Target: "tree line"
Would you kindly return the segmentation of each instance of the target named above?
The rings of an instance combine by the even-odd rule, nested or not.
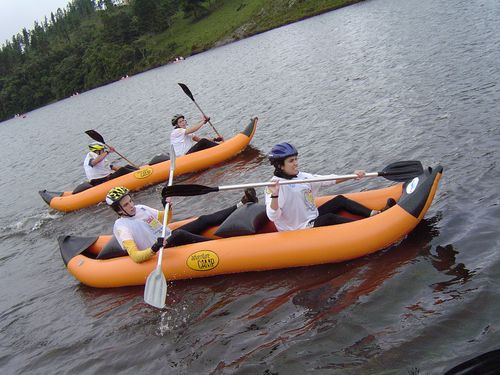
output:
[[[0,122],[17,114],[29,111],[78,92],[85,91],[116,80],[121,77],[163,64],[174,56],[176,45],[166,46],[160,53],[149,48],[147,41],[151,35],[165,32],[171,25],[173,17],[177,14],[197,20],[209,14],[211,0],[72,0],[65,9],[59,9],[42,22],[34,22],[34,26],[30,31],[25,28],[0,48]]]

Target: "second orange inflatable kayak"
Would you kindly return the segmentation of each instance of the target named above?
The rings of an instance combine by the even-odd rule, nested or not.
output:
[[[98,203],[104,201],[106,195],[109,190],[116,186],[125,186],[131,191],[140,189],[147,186],[164,182],[169,178],[170,160],[166,160],[155,164],[143,166],[138,170],[89,188],[80,192],[56,192],[44,190],[38,192],[44,200],[51,207],[57,210],[67,212],[84,208]],[[190,154],[181,156],[176,159],[175,176],[205,169],[229,159],[244,150],[255,134],[258,118],[253,118],[248,126],[241,132],[217,146]]]

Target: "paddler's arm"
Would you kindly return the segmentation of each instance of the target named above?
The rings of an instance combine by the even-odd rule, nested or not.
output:
[[[105,159],[108,154],[108,151],[102,151],[96,158],[92,159],[90,159],[89,163],[91,167],[93,167]]]
[[[115,150],[112,146],[108,146],[108,148],[100,152],[96,158],[90,160],[89,164],[93,167],[105,159],[108,154],[115,151]]]
[[[123,240],[122,246],[127,252],[134,262],[141,263],[148,260],[152,258],[160,248],[164,246],[164,242],[165,242],[163,237],[159,237],[155,243],[149,248],[143,250],[139,250],[134,240]]]
[[[210,120],[210,118],[206,116],[204,116],[201,121],[194,125],[186,128],[185,134],[190,134],[195,132],[201,128],[202,126]]]
[[[356,179],[358,180],[364,177],[366,173],[364,170],[355,170],[354,173],[355,175],[356,173],[357,177]],[[337,184],[345,181],[352,180],[349,178],[345,179],[337,179],[336,182]]]
[[[277,180],[274,185],[272,185],[268,187],[270,192],[271,193],[269,198],[271,199],[270,208],[276,212],[279,208],[279,203],[278,199],[280,190],[279,181],[280,180]]]
[[[153,257],[155,253],[151,248],[147,248],[143,250],[139,250],[136,244],[133,240],[127,240],[123,241],[122,246],[127,252],[134,262],[139,263],[145,262]]]
[[[280,218],[281,214],[281,210],[279,204],[279,198],[280,188],[279,181],[276,181],[274,185],[269,186],[265,189],[266,207],[266,213],[269,219],[274,222]]]
[[[167,221],[167,223],[171,221],[173,215],[172,204],[170,204],[169,207],[169,211]],[[158,220],[162,223],[163,223],[164,217],[164,212],[166,211],[159,211],[158,214]]]

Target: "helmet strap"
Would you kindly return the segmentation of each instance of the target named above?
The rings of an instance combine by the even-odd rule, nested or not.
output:
[[[114,205],[113,204],[113,208],[118,215],[121,216],[129,217],[133,217],[135,215],[131,215],[127,213],[121,205],[120,203],[121,199]]]
[[[297,175],[290,175],[284,172],[279,166],[275,165],[275,169],[274,174],[277,178],[278,177],[290,180],[291,179],[297,177]]]

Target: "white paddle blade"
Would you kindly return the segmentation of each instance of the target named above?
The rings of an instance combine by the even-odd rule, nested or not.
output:
[[[148,304],[157,308],[162,309],[165,305],[167,290],[167,285],[166,280],[161,268],[157,267],[147,278],[144,293],[144,301]]]

